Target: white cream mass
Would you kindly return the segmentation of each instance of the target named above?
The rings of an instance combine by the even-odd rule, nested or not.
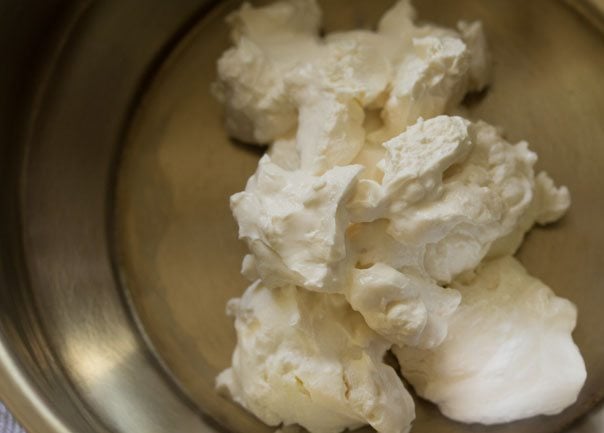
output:
[[[325,295],[290,286],[269,290],[258,281],[247,289],[242,298],[230,301],[228,310],[235,318],[238,341],[233,357],[233,366],[221,373],[217,380],[218,387],[228,393],[239,403],[269,425],[289,424],[296,423],[313,432],[324,433],[337,433],[345,427],[354,428],[369,423],[378,431],[393,432],[407,432],[414,417],[414,402],[393,369],[382,361],[390,345],[371,330],[360,315],[352,310],[341,295]]]
[[[436,349],[424,350],[407,346],[394,348],[405,377],[420,395],[436,403],[445,415],[462,422],[500,423],[541,414],[556,414],[575,401],[586,377],[584,362],[570,335],[576,324],[577,309],[570,301],[557,297],[542,281],[530,276],[517,260],[508,256],[482,264],[473,275],[452,283],[462,294],[462,303],[452,316],[449,325],[449,335]]]
[[[269,425],[301,425],[312,432],[335,432],[368,424],[383,433],[407,432],[414,418],[413,401],[392,368],[382,361],[387,349],[397,353],[403,373],[421,396],[437,403],[445,415],[465,422],[498,423],[535,415],[556,413],[573,403],[585,379],[585,366],[571,336],[577,316],[573,305],[527,274],[512,257],[530,227],[559,219],[571,204],[567,188],[558,188],[546,173],[534,173],[535,155],[525,142],[510,144],[496,127],[449,114],[468,92],[482,90],[490,81],[490,59],[480,22],[459,22],[457,30],[417,24],[411,3],[401,0],[385,13],[375,31],[358,30],[319,35],[321,12],[315,0],[289,0],[258,8],[246,4],[229,16],[233,46],[220,57],[214,93],[224,103],[227,132],[239,140],[270,147],[243,191],[231,196],[231,207],[239,226],[239,235],[251,251],[243,260],[242,272],[252,283],[241,299],[228,303],[238,336],[232,366],[218,377],[217,387]],[[498,402],[479,408],[482,400]],[[538,352],[528,350],[539,341]],[[467,366],[459,379],[460,365]]]

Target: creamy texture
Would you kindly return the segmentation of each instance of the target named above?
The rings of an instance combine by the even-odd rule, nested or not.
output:
[[[224,103],[226,128],[232,137],[269,147],[243,191],[231,196],[231,208],[239,226],[239,236],[249,247],[240,271],[252,284],[241,299],[229,303],[229,313],[235,317],[237,340],[232,366],[217,378],[218,387],[269,425],[300,424],[312,432],[334,432],[369,424],[382,433],[407,432],[414,418],[413,402],[393,370],[382,362],[385,351],[395,346],[403,371],[421,395],[436,402],[447,416],[468,422],[497,423],[541,413],[552,414],[574,401],[586,375],[580,355],[570,338],[576,316],[571,303],[554,297],[550,290],[529,276],[511,256],[534,223],[545,224],[560,218],[571,204],[568,189],[556,186],[546,173],[534,173],[535,155],[525,142],[510,144],[495,126],[450,115],[467,92],[483,90],[490,81],[490,57],[480,22],[459,22],[456,30],[415,23],[415,13],[409,1],[401,0],[383,15],[375,31],[357,30],[319,35],[321,12],[314,0],[286,0],[259,9],[246,4],[229,16],[233,46],[220,57],[215,94]],[[534,360],[526,348],[537,342],[540,331],[547,333]],[[569,365],[545,365],[543,355],[560,355]],[[534,373],[533,392],[525,394],[519,383]],[[568,370],[569,381],[552,377],[556,369]],[[495,401],[501,394],[501,403],[478,408],[480,401]],[[476,279],[467,280],[478,267]]]
[[[333,168],[321,176],[315,176],[303,170],[287,171],[272,162],[270,156],[265,156],[260,160],[257,172],[249,180],[244,191],[231,196],[231,207],[239,226],[239,237],[245,240],[255,258],[256,271],[265,285],[272,288],[290,284],[301,286],[311,290],[333,292],[343,284],[341,268],[347,258],[344,233],[349,221],[344,205],[352,193],[352,188],[362,167],[353,165]]]
[[[559,217],[570,204],[567,188],[557,188],[544,172],[535,177],[533,167],[536,157],[524,141],[513,145],[504,140],[495,128],[482,122],[472,123],[459,117],[439,116],[425,121],[420,120],[398,136],[385,143],[386,153],[380,164],[384,173],[381,183],[370,180],[359,180],[356,197],[347,204],[353,221],[363,222],[349,229],[350,251],[359,266],[366,267],[376,264],[385,264],[399,271],[398,275],[382,266],[373,268],[372,285],[360,288],[356,282],[349,296],[352,307],[363,315],[371,327],[394,343],[430,347],[438,345],[446,335],[447,319],[458,304],[458,295],[441,289],[437,284],[448,284],[458,275],[477,266],[488,253],[491,257],[514,252],[526,231],[537,221],[544,223]],[[410,286],[427,296],[423,302],[409,301]],[[375,281],[389,281],[377,289]],[[424,330],[422,323],[433,324]],[[437,308],[430,308],[430,303],[436,304]]]
[[[227,129],[232,136],[248,142],[266,144],[278,139],[297,128],[298,148],[304,168],[319,174],[335,164],[348,164],[360,150],[365,140],[363,108],[381,109],[384,126],[372,134],[371,140],[379,143],[401,132],[421,116],[430,117],[454,106],[467,91],[479,90],[487,84],[490,73],[486,43],[479,23],[460,23],[460,32],[433,26],[418,26],[414,24],[415,12],[408,1],[400,1],[386,13],[378,25],[378,32],[356,31],[334,33],[321,40],[318,35],[321,14],[315,0],[291,0],[256,9],[247,3],[229,17],[233,47],[225,52],[218,62],[218,79],[214,92],[225,105]]]
[[[296,107],[286,88],[283,75],[305,59],[310,58],[317,47],[316,40],[320,23],[321,13],[315,1],[303,0],[290,0],[257,9],[246,3],[237,11],[231,14],[227,20],[232,29],[231,36],[234,46],[225,52],[218,61],[218,74],[220,78],[214,88],[214,93],[225,106],[226,127],[231,135],[243,141],[265,143],[280,137],[296,127],[297,119]]]
[[[535,222],[546,223],[559,218],[571,204],[567,188],[556,188],[550,178],[543,172],[535,177],[533,166],[537,158],[524,141],[513,145],[504,140],[495,128],[483,122],[472,123],[459,117],[439,116],[425,121],[421,120],[398,136],[385,143],[386,153],[382,163],[384,175],[381,183],[370,180],[361,180],[355,199],[348,205],[353,220],[368,223],[378,220],[377,224],[363,224],[355,235],[357,249],[362,250],[361,259],[362,264],[383,261],[398,269],[407,266],[418,269],[421,273],[438,282],[448,283],[458,274],[476,267],[497,241],[496,249],[501,253],[513,253],[521,241],[524,234]],[[387,234],[381,234],[382,242],[372,242],[371,238],[384,228]],[[358,232],[370,231],[369,237]],[[390,222],[385,226],[380,219],[385,219]],[[404,255],[396,254],[396,250],[403,250]],[[372,245],[364,245],[365,237]]]
[[[217,380],[218,389],[227,392],[239,403],[269,425],[290,424],[296,423],[313,432],[324,433],[336,433],[345,428],[353,429],[368,423],[379,432],[407,432],[414,417],[413,400],[392,368],[381,360],[389,346],[388,342],[378,337],[365,323],[362,317],[351,309],[345,299],[339,295],[323,295],[290,286],[271,290],[256,282],[248,288],[242,298],[230,301],[227,309],[235,318],[238,341],[233,357],[233,366],[221,373]]]
[[[353,269],[352,280],[346,291],[346,296],[352,308],[361,313],[370,327],[393,343],[429,348],[439,345],[447,334],[447,321],[460,302],[460,295],[456,290],[444,289],[433,283],[410,273],[402,273],[383,263],[377,263],[367,269]]]
[[[465,422],[500,423],[542,414],[557,414],[575,401],[586,377],[585,365],[580,353],[571,336],[577,317],[576,307],[568,301],[554,295],[550,288],[536,278],[530,276],[516,259],[508,256],[484,264],[476,272],[475,276],[455,281],[452,285],[462,293],[462,303],[450,319],[449,334],[442,344],[430,351],[409,347],[394,348],[405,377],[420,395],[436,403],[444,414],[453,419]]]

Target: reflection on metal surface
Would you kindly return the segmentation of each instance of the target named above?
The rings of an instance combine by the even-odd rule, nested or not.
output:
[[[63,422],[48,408],[47,404],[37,391],[35,386],[26,378],[5,346],[2,341],[0,343],[0,388],[3,392],[3,397],[6,401],[11,403],[10,408],[15,416],[26,425],[31,433],[69,433],[69,430]]]
[[[105,381],[110,378],[112,373],[118,369],[136,351],[136,345],[131,335],[126,334],[118,335],[113,336],[111,346],[103,347],[103,345],[88,341],[74,338],[72,344],[65,349],[65,360],[83,380],[87,381],[91,387],[103,386]]]
[[[587,416],[580,420],[574,427],[570,433],[599,433],[604,431],[604,404],[600,403],[593,411],[591,415]]]
[[[0,207],[2,228],[13,228],[9,236],[2,236],[0,266],[0,327],[1,347],[6,353],[0,352],[0,390],[7,404],[28,430],[38,433],[97,432],[115,431],[142,432],[206,431],[210,429],[197,411],[188,406],[166,378],[137,332],[123,301],[111,256],[109,223],[116,151],[121,142],[124,126],[148,73],[155,70],[154,64],[210,2],[202,0],[183,0],[176,2],[149,0],[142,9],[139,2],[131,0],[107,0],[85,10],[59,45],[55,62],[48,71],[47,88],[39,97],[37,109],[23,114],[31,118],[30,130],[16,132],[0,142],[3,169],[5,155],[11,157],[9,171],[0,170],[3,185],[2,196],[11,198],[10,206]],[[33,18],[49,18],[51,24],[42,20],[42,30],[55,30],[53,7],[60,9],[53,0],[47,0],[50,12],[31,4]],[[92,360],[103,361],[105,372],[95,371],[94,365],[85,365]],[[22,56],[27,59],[35,58],[38,52],[30,47]],[[37,28],[34,22],[25,21],[17,24]],[[33,48],[44,48],[42,41],[34,40]],[[40,37],[53,39],[40,30]],[[27,67],[21,74],[33,74]],[[25,97],[23,86],[18,97]]]
[[[591,25],[598,29],[604,34],[604,0],[564,0],[565,3],[579,14]]]

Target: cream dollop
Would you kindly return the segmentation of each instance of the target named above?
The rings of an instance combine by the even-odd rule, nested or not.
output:
[[[317,37],[322,13],[314,0],[290,0],[283,2],[278,2],[262,8],[256,8],[245,2],[240,9],[229,15],[227,21],[231,27],[231,40],[235,45],[223,53],[217,64],[218,79],[213,89],[215,94],[225,107],[225,125],[230,135],[245,142],[262,144],[270,142],[286,134],[297,126],[297,108],[289,93],[284,79],[287,73],[301,64],[314,58],[318,48]]]
[[[538,156],[529,150],[526,142],[511,144],[504,139],[496,128],[483,122],[474,123],[457,116],[438,116],[428,120],[421,119],[398,136],[385,143],[386,153],[380,164],[384,173],[382,183],[371,180],[362,180],[356,196],[348,205],[352,220],[366,223],[357,230],[355,244],[363,263],[385,261],[397,269],[406,266],[418,266],[420,273],[442,283],[447,283],[464,271],[474,269],[492,248],[510,255],[520,243],[524,234],[536,221],[544,223],[552,221],[564,213],[571,202],[566,187],[556,188],[545,172],[535,176],[533,166]],[[363,230],[379,231],[381,226],[387,233],[377,235],[384,239],[380,244],[370,240],[371,246],[363,246]],[[397,249],[396,241],[409,262],[401,261],[400,254],[392,253]],[[387,226],[377,220],[388,220]]]
[[[257,171],[248,181],[245,191],[236,194],[231,197],[231,208],[239,226],[239,237],[245,240],[255,259],[256,271],[266,286],[273,288],[288,285],[297,285],[316,291],[337,291],[343,282],[341,269],[346,259],[345,232],[349,222],[345,204],[352,193],[361,166],[334,167],[321,176],[315,176],[303,170],[288,171],[273,163],[270,156],[266,155],[260,159]]]
[[[369,326],[392,343],[427,348],[438,346],[447,335],[448,319],[453,314],[460,302],[460,294],[455,290],[442,288],[431,281],[411,273],[402,273],[383,263],[377,263],[366,269],[353,269],[352,280],[346,291],[346,296],[352,308],[361,313]]]
[[[227,19],[232,28],[231,37],[234,47],[226,51],[218,62],[218,77],[214,92],[225,105],[227,129],[232,136],[247,142],[266,144],[278,139],[299,126],[298,152],[310,154],[302,158],[305,167],[320,174],[330,166],[350,163],[365,141],[362,108],[382,109],[385,126],[372,134],[372,142],[380,142],[401,132],[420,117],[436,115],[456,104],[467,91],[479,90],[486,86],[490,72],[487,50],[480,23],[460,23],[460,32],[433,26],[418,26],[414,24],[415,13],[408,0],[398,1],[380,20],[377,32],[355,31],[334,33],[323,39],[319,37],[320,11],[314,0],[287,0],[257,9],[246,3]]]
[[[514,258],[508,256],[483,264],[473,277],[454,281],[451,285],[462,294],[462,303],[450,319],[449,334],[441,345],[431,350],[423,350],[407,346],[394,349],[405,377],[421,396],[436,403],[446,416],[462,422],[477,422],[485,424],[501,423],[542,414],[557,414],[574,402],[586,379],[586,371],[582,357],[571,336],[577,317],[576,307],[570,301],[557,297],[544,283],[529,275],[521,264]]]
[[[238,343],[233,356],[233,365],[218,376],[216,385],[270,426],[298,424],[313,432],[322,433],[335,433],[369,424],[380,433],[407,433],[414,418],[413,400],[392,368],[382,361],[389,344],[370,329],[359,314],[353,311],[342,296],[318,294],[291,286],[269,290],[258,281],[248,288],[241,299],[230,300],[228,307],[229,313],[235,317]]]

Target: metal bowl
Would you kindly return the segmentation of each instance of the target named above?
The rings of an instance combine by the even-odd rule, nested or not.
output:
[[[217,57],[229,44],[223,18],[238,3],[197,0],[162,1],[110,0],[103,2],[32,1],[27,9],[17,0],[0,5],[0,39],[7,62],[0,68],[0,201],[1,258],[0,277],[0,396],[30,432],[80,432],[177,433],[227,431],[251,433],[273,431],[213,391],[214,376],[229,364],[235,338],[231,322],[223,313],[226,300],[241,293],[246,285],[238,270],[244,248],[238,241],[226,198],[240,189],[254,169],[261,151],[228,141],[222,126],[220,105],[209,94]],[[529,270],[579,306],[579,322],[574,335],[587,363],[588,379],[577,403],[558,416],[537,418],[499,426],[462,425],[446,419],[429,403],[419,401],[414,433],[509,432],[551,433],[562,431],[593,433],[604,431],[604,409],[593,406],[604,396],[604,327],[600,321],[604,304],[604,230],[600,222],[604,212],[604,23],[594,8],[582,1],[518,0],[416,0],[421,18],[450,26],[461,19],[482,19],[495,59],[494,84],[483,96],[466,101],[469,115],[503,126],[511,140],[528,139],[541,158],[538,165],[571,190],[574,205],[560,224],[532,230],[519,255]],[[326,30],[373,26],[391,0],[323,0]]]

